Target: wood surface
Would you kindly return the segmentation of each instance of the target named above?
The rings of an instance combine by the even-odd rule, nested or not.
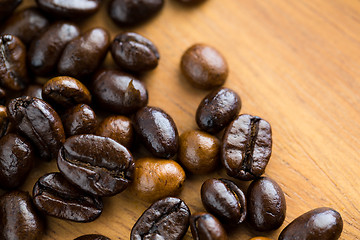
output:
[[[182,53],[192,44],[201,42],[214,46],[226,57],[230,67],[230,73],[225,86],[234,89],[241,96],[243,105],[240,112],[260,116],[271,123],[273,132],[273,152],[265,174],[278,182],[286,194],[287,206],[286,221],[280,229],[267,233],[256,233],[245,224],[229,231],[229,240],[239,240],[261,235],[276,239],[283,228],[296,217],[314,208],[325,206],[334,208],[342,214],[344,227],[341,239],[360,239],[360,179],[360,94],[360,1],[354,0],[211,0],[196,6],[186,7],[172,0],[167,0],[160,14],[143,25],[127,29],[118,27],[107,17],[106,8],[109,1],[105,0],[102,9],[94,16],[80,23],[83,31],[96,26],[103,26],[111,32],[112,37],[124,30],[132,30],[144,35],[154,41],[160,50],[161,60],[157,69],[141,76],[149,90],[149,105],[161,107],[173,117],[180,133],[197,128],[194,117],[198,104],[208,91],[198,90],[189,85],[179,71],[179,63]],[[129,239],[131,228],[141,214],[150,204],[134,197],[128,190],[116,196],[104,199],[105,208],[100,218],[91,223],[76,223],[48,217],[46,234],[43,239],[72,239],[83,234],[96,233],[104,234],[112,239]],[[227,177],[223,169],[214,173],[200,176],[188,176],[180,196],[189,206],[192,212],[204,210],[199,193],[202,182],[211,177]],[[30,191],[38,178],[47,172],[57,170],[55,161],[36,165],[22,189]],[[25,0],[19,9],[35,4],[33,0]],[[109,53],[105,65],[109,67],[115,67]],[[245,190],[249,183],[234,180]],[[135,156],[151,156],[145,150]],[[184,239],[192,239],[190,230]]]

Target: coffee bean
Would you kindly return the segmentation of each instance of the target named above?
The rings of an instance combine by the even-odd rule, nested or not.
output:
[[[84,235],[79,237],[73,240],[112,240],[102,235],[94,234],[87,234],[89,235]]]
[[[242,223],[245,219],[247,214],[247,210],[245,196],[241,189],[233,182],[229,180],[223,179],[207,179],[203,184],[201,188],[201,199],[203,204],[207,211],[213,214],[221,220],[228,224],[234,225]]]
[[[189,225],[190,211],[187,205],[180,199],[171,197],[167,197],[156,202],[149,207],[136,222],[131,231],[130,240],[153,239],[163,239],[180,240],[185,234],[187,230]]]
[[[249,239],[251,240],[272,240],[272,239],[265,237],[255,237],[253,238]]]
[[[208,213],[196,213],[190,216],[190,226],[192,235],[194,239],[195,240],[227,240],[228,238],[225,230],[221,224],[218,219],[215,218],[212,214]]]
[[[6,99],[7,93],[6,95],[6,90],[0,87],[0,105],[5,105],[6,101]]]
[[[232,90],[228,88],[220,88],[211,92],[202,100],[197,109],[196,116],[196,121],[199,128],[207,132],[212,133],[216,133],[220,131],[225,127],[229,125],[238,115],[240,111],[241,107],[241,100],[238,94]]]
[[[36,84],[32,84],[28,86],[23,93],[23,96],[27,96],[34,97],[41,99],[42,99],[42,85]]]
[[[22,1],[23,0],[0,0],[0,21],[2,21],[10,15],[17,7]]]
[[[169,158],[174,155],[175,155],[178,149],[178,132],[175,123],[171,117],[165,112],[161,109],[156,107],[148,107],[141,108],[135,115],[134,120],[134,127],[140,138],[145,145],[145,146],[155,157],[164,158]]]
[[[61,116],[66,136],[70,136],[84,134],[90,134],[95,133],[97,126],[97,121],[95,113],[88,105],[84,104],[79,104],[69,109]]]
[[[111,53],[113,58],[117,65],[123,69],[135,72],[139,72],[151,70],[157,67],[160,56],[158,51],[155,45],[151,41],[144,37],[139,34],[132,32],[125,32],[117,35],[111,45]]]
[[[69,181],[85,191],[98,196],[112,196],[126,189],[133,178],[134,164],[133,158],[129,151],[123,146],[112,139],[88,134],[83,135],[78,135],[68,138],[60,150],[57,161],[58,167],[61,172]]]
[[[269,231],[277,229],[281,226],[284,221],[286,213],[286,205],[285,196],[280,186],[273,180],[267,177],[261,177],[251,183],[248,189],[246,198],[247,200],[247,220],[252,227],[257,231]]]
[[[221,151],[221,156],[222,162],[229,176],[243,180],[251,180],[259,177],[263,174],[271,156],[272,146],[272,135],[270,123],[259,117],[244,114],[237,117],[226,129],[223,137],[223,141]]]
[[[7,134],[9,132],[10,128],[10,123],[7,111],[5,106],[0,105],[0,138],[1,138]]]
[[[33,190],[33,202],[38,209],[50,216],[67,220],[78,222],[88,222],[93,221],[101,215],[103,208],[103,204],[101,199],[88,194],[71,184],[64,176],[57,172],[58,173],[49,173],[39,178],[39,179],[35,184]]]

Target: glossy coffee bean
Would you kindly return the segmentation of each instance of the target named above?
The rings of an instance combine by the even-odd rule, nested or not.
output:
[[[103,70],[99,72],[94,78],[91,89],[94,97],[97,103],[102,107],[110,111],[120,114],[128,114],[135,113],[139,109],[147,105],[148,101],[148,93],[144,85],[141,81],[130,75],[119,71],[113,70]]]
[[[185,234],[187,230],[189,225],[190,211],[187,205],[180,199],[171,197],[167,197],[156,202],[149,207],[141,216],[137,221],[133,227],[130,236],[130,240],[153,239],[163,239],[180,240]]]
[[[0,239],[7,240],[41,240],[44,230],[44,224],[43,219],[39,216],[34,207],[30,196],[27,192],[17,191],[13,191],[1,196],[0,201]]]
[[[215,218],[212,214],[208,213],[196,213],[192,215],[191,214],[190,222],[190,226],[192,235],[194,240],[227,240],[228,238],[225,230],[221,224],[218,219]]]
[[[67,181],[63,175],[57,172],[58,173],[49,173],[39,178],[39,179],[35,184],[33,190],[33,202],[38,209],[48,215],[54,217],[77,222],[88,222],[93,221],[101,215],[103,208],[103,204],[101,199],[92,195],[87,194]]]
[[[291,222],[287,227],[283,229],[278,239],[281,240],[300,240],[304,239],[309,240],[336,240],[340,238],[341,233],[343,229],[343,221],[341,216],[338,212],[333,209],[325,207],[314,209],[300,216]]]
[[[134,136],[134,132],[132,124],[130,119],[124,116],[111,116],[106,118],[99,124],[99,125],[96,131],[96,135],[112,138],[114,140],[128,148],[130,148],[133,142]]]
[[[73,240],[111,240],[111,239],[106,237],[102,235],[96,234],[87,234],[89,235],[84,235],[79,237]]]
[[[151,158],[144,158],[138,159],[135,163],[135,167],[134,180],[131,186],[132,191],[139,199],[143,199],[152,202],[167,196],[174,196],[180,192],[186,177],[185,173],[181,166],[176,162],[172,160],[157,159]]]
[[[49,22],[43,14],[36,8],[32,7],[20,11],[14,14],[5,22],[4,26],[1,31],[2,34],[8,34],[16,36],[26,45],[30,44],[30,43],[35,37],[39,35],[49,26]]]
[[[11,100],[8,106],[9,118],[19,133],[25,136],[33,143],[41,157],[50,160],[56,157],[60,148],[65,140],[65,136],[63,126],[60,118],[53,108],[43,100],[26,96],[24,96]]]
[[[8,89],[18,91],[24,89],[29,81],[28,78],[26,64],[26,49],[24,45],[20,40],[20,39],[12,35],[4,35],[0,37],[0,85]]]
[[[207,179],[203,184],[201,188],[201,199],[204,206],[207,211],[213,214],[221,220],[228,224],[234,225],[242,223],[245,219],[247,214],[247,208],[246,203],[245,196],[241,189],[233,182],[229,180],[223,179]]]
[[[220,88],[211,92],[202,100],[197,109],[196,116],[196,121],[199,128],[207,132],[212,133],[216,133],[220,131],[225,127],[229,125],[238,115],[240,111],[241,107],[241,100],[238,94],[232,90],[228,88]]]
[[[249,239],[251,240],[272,240],[272,239],[265,237],[255,237],[253,238]]]
[[[219,164],[220,141],[215,137],[207,133],[201,131],[194,130],[183,133],[180,137],[179,144],[178,157],[178,161],[184,166],[186,170],[194,174],[202,174],[210,172],[214,170]]]
[[[111,53],[113,58],[117,65],[123,69],[135,72],[139,72],[151,70],[157,67],[160,56],[158,51],[155,45],[151,41],[144,37],[139,34],[132,32],[125,32],[117,35],[111,45]]]
[[[136,131],[140,137],[145,146],[155,157],[164,158],[169,158],[176,154],[178,147],[178,132],[175,123],[171,117],[165,112],[161,109],[156,107],[149,107],[149,106],[141,109],[137,112],[134,118],[134,127]]]
[[[7,111],[5,106],[0,105],[0,138],[1,138],[7,134],[9,132],[10,128],[10,123]]]
[[[223,85],[228,75],[228,66],[226,61],[224,57],[217,50],[212,47],[202,44],[195,44],[185,51],[181,59],[181,68],[182,72],[188,81],[195,87],[203,89],[209,89],[217,87]]]
[[[34,97],[41,99],[42,99],[42,88],[43,86],[39,84],[32,84],[28,86],[23,93],[23,96],[27,96]]]
[[[251,183],[248,189],[246,198],[247,200],[247,220],[254,230],[259,231],[269,231],[277,229],[281,226],[284,221],[286,214],[286,205],[285,196],[280,186],[273,180],[267,177],[261,177]]]
[[[87,77],[91,74],[100,66],[104,59],[107,53],[110,42],[110,35],[105,29],[101,28],[94,28],[89,30],[82,35],[74,39],[68,43],[63,52],[58,63],[58,71],[61,75],[74,77],[80,79]]]
[[[42,76],[46,76],[50,74],[55,70],[60,57],[67,43],[80,35],[80,29],[75,25],[71,23],[65,22],[56,22],[49,27],[46,31],[32,41],[28,53],[28,58],[29,66],[33,72],[37,75]]]
[[[112,139],[88,134],[83,135],[78,135],[68,138],[61,148],[59,152],[57,163],[59,169],[62,173],[69,181],[85,191],[98,196],[112,196],[126,189],[133,178],[134,165],[133,158],[129,151],[123,146]]]
[[[242,180],[251,180],[259,177],[263,174],[271,156],[272,148],[272,133],[270,124],[260,117],[244,114],[237,117],[226,129],[223,138],[221,152],[221,156],[222,162],[225,167],[227,174],[232,177]]]
[[[95,133],[97,126],[97,121],[95,112],[88,105],[84,104],[79,104],[75,106],[71,108],[70,108],[61,116],[66,136],[71,136],[83,134],[90,134]]]
[[[141,1],[133,0],[112,0],[109,5],[108,10],[110,16],[112,20],[116,23],[121,26],[125,26],[134,25],[145,21],[152,17],[161,10],[164,4],[164,0],[139,0]]]
[[[2,21],[10,15],[22,1],[23,0],[0,0],[0,21]]]

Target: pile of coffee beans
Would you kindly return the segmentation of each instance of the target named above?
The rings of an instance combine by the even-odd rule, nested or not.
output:
[[[185,51],[181,59],[180,67],[183,74],[193,87],[212,90],[200,103],[194,117],[200,130],[192,130],[179,134],[173,118],[161,108],[148,105],[148,92],[144,83],[132,74],[150,71],[158,66],[160,54],[154,43],[145,37],[133,32],[122,32],[111,41],[108,31],[102,28],[93,28],[84,32],[70,19],[79,21],[97,12],[102,0],[36,0],[37,7],[32,7],[13,13],[22,0],[0,0],[0,151],[0,188],[8,191],[0,197],[0,239],[40,239],[46,226],[44,215],[77,222],[92,222],[101,215],[104,207],[102,197],[111,197],[129,188],[137,197],[153,204],[139,217],[130,234],[130,240],[151,239],[178,240],[182,238],[190,228],[194,239],[205,240],[225,240],[230,229],[247,221],[249,227],[261,233],[277,229],[283,224],[286,214],[286,199],[281,187],[272,179],[263,175],[272,153],[272,132],[270,123],[260,117],[240,113],[242,103],[239,95],[231,89],[223,87],[229,72],[227,61],[217,49],[204,44],[195,44]],[[314,240],[337,240],[342,232],[343,223],[340,214],[333,209],[324,207],[312,210],[295,219],[280,233],[279,240],[301,239]],[[120,26],[131,26],[142,23],[159,12],[164,4],[164,0],[113,0],[109,2],[108,13],[111,19]],[[205,179],[198,196],[207,212],[191,213],[187,204],[175,196],[182,190],[187,174],[206,174],[219,168],[221,162],[229,178],[218,178]],[[17,190],[24,182],[37,161],[57,161],[58,171],[44,174],[34,185],[32,194]],[[135,160],[133,154],[138,150],[134,146],[135,139],[143,144],[151,156]],[[109,50],[120,70],[100,68]],[[75,240],[110,240],[103,235],[92,234],[79,237]],[[231,178],[243,181],[252,181],[245,193]],[[49,80],[42,85],[32,83],[37,76],[45,77]],[[186,4],[199,4],[202,0],[178,0]],[[251,240],[266,240],[266,237],[256,237]],[[222,140],[215,137],[223,132]],[[176,155],[178,161],[171,160]]]

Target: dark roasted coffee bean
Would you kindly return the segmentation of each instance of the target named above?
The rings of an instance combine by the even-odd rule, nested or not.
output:
[[[254,229],[258,231],[269,231],[277,229],[281,226],[284,221],[286,213],[286,205],[285,196],[280,186],[273,180],[267,177],[261,177],[251,183],[248,189],[246,198],[247,200],[247,220]]]
[[[263,174],[271,156],[272,148],[272,133],[270,124],[260,117],[243,114],[237,117],[226,129],[223,138],[221,152],[221,156],[222,162],[225,167],[227,174],[232,177],[242,180],[251,180],[259,177]]]
[[[241,107],[241,100],[238,94],[232,90],[228,88],[220,88],[209,93],[201,102],[198,107],[196,114],[196,121],[199,128],[207,132],[216,133],[220,131],[225,127],[229,125],[238,115],[240,111]]]
[[[36,84],[32,84],[34,85],[29,85],[25,90],[23,93],[23,96],[27,96],[34,97],[41,99],[42,99],[42,85]]]
[[[7,240],[40,240],[44,231],[44,224],[43,219],[39,216],[34,207],[30,196],[27,192],[17,191],[13,191],[1,196],[0,201],[0,239]]]
[[[28,81],[27,69],[26,64],[26,49],[20,39],[14,36],[10,35],[4,35],[0,37],[0,85],[8,89],[17,91],[21,90],[25,88]]]
[[[97,121],[95,113],[88,105],[84,104],[79,104],[69,109],[61,116],[66,136],[70,136],[84,134],[90,134],[95,133],[97,126]]]
[[[10,123],[7,111],[5,106],[0,105],[0,138],[1,138],[9,132],[10,128]]]
[[[246,203],[245,196],[241,189],[233,182],[229,180],[223,179],[207,179],[203,184],[201,188],[201,199],[203,204],[207,211],[213,214],[221,220],[229,224],[237,224],[241,223],[245,220],[247,213],[247,208]]]
[[[93,80],[91,89],[94,97],[97,103],[102,107],[113,112],[120,114],[128,114],[135,113],[139,109],[147,105],[148,101],[148,94],[146,88],[142,82],[131,75],[114,70],[103,70],[98,73]]]
[[[59,152],[57,163],[59,169],[68,180],[85,191],[98,196],[112,196],[126,189],[133,178],[134,164],[133,158],[129,151],[124,146],[109,138],[87,134],[88,135],[78,135],[68,138]]]
[[[84,235],[79,237],[73,240],[112,240],[102,235],[96,234],[87,234],[89,235]]]
[[[195,240],[227,240],[228,238],[225,230],[221,224],[218,219],[215,218],[212,214],[208,213],[196,213],[192,215],[191,214],[190,222],[190,226],[192,235],[194,239]]]
[[[33,190],[33,202],[37,208],[48,215],[59,218],[79,222],[88,222],[93,221],[101,215],[103,208],[103,204],[100,198],[88,194],[68,182],[62,174],[58,173],[49,173],[39,178],[39,179],[35,184]]]
[[[93,28],[82,35],[74,39],[69,43],[68,43],[63,52],[58,63],[58,72],[63,75],[74,77],[80,79],[84,78],[88,76],[94,72],[100,65],[104,59],[107,53],[110,42],[110,38],[109,34],[105,29],[101,28]]]
[[[139,34],[132,32],[125,32],[117,35],[111,45],[111,53],[113,58],[117,65],[123,69],[135,72],[139,72],[151,70],[157,67],[160,56],[158,51],[155,45],[151,41],[144,37]]]
[[[155,157],[164,158],[169,158],[176,154],[178,147],[178,131],[174,121],[168,114],[161,109],[156,107],[144,107],[137,112],[134,118],[134,127],[136,131],[140,137],[145,146]]]
[[[112,0],[109,5],[108,11],[110,16],[113,21],[121,26],[125,26],[137,24],[143,22],[147,20],[153,16],[161,10],[164,4],[164,0],[139,0],[141,1],[135,0]]]
[[[71,23],[63,22],[57,22],[52,25],[43,33],[38,37],[33,40],[29,49],[28,54],[28,58],[29,66],[34,73],[41,76],[46,76],[52,73],[56,68],[59,58],[67,43],[80,35],[80,29],[75,25]]]
[[[137,221],[132,229],[131,233],[130,240],[157,239],[180,240],[185,234],[187,230],[189,225],[190,211],[187,205],[181,199],[170,197],[159,200],[151,205],[142,215]]]
[[[41,157],[51,160],[57,156],[59,148],[61,147],[65,140],[65,136],[63,126],[60,118],[53,108],[43,100],[26,96],[24,96],[11,100],[8,106],[9,118],[17,130],[31,141],[37,149]]]
[[[0,0],[0,21],[2,21],[10,15],[22,1],[23,0]]]

